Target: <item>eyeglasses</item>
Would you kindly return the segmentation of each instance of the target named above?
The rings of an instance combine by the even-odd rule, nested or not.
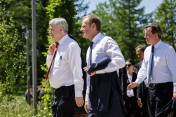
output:
[[[129,67],[133,64],[126,64],[126,68],[128,66]]]

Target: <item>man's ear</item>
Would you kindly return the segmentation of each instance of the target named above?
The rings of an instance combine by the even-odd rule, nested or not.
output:
[[[155,38],[159,38],[158,35],[158,33],[155,33]]]
[[[60,26],[59,28],[59,32],[60,31],[64,30],[62,26]]]
[[[92,25],[92,28],[96,28],[96,24],[94,22]]]

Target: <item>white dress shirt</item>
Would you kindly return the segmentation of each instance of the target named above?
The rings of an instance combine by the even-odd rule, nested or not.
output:
[[[100,33],[94,37],[92,41],[95,43],[93,43],[92,54],[92,63],[96,63],[103,59],[108,58],[112,59],[111,60],[111,62],[109,62],[107,67],[104,69],[96,71],[96,74],[101,74],[108,73],[112,72],[117,71],[125,66],[125,61],[123,56],[118,46],[118,45],[111,37],[105,36]],[[90,100],[89,99],[90,81],[90,77],[91,76],[87,75],[87,84],[86,97],[86,101]],[[90,60],[89,56],[90,50],[90,46],[87,51],[86,60],[87,61],[87,65],[90,66]]]
[[[76,41],[75,41],[72,39],[67,35],[65,35],[59,42],[59,44],[55,58],[54,63],[54,64],[51,69],[49,75],[50,86],[56,89],[61,87],[62,86],[69,86],[74,84],[75,86],[75,97],[82,97],[83,83],[82,72],[81,63],[81,59],[80,55],[81,51],[79,46]],[[47,55],[47,65],[49,68],[52,59],[52,55]]]
[[[173,47],[165,43],[164,43],[160,40],[159,42],[154,45],[154,52],[153,65],[151,77],[151,83],[160,83],[173,82],[174,88],[174,92],[176,92],[176,59],[176,55],[175,51]],[[141,69],[139,70],[136,82],[139,84],[147,77],[147,75],[149,64],[148,64],[151,52],[151,47],[153,46],[148,46],[150,47],[147,47],[144,53],[144,58]]]

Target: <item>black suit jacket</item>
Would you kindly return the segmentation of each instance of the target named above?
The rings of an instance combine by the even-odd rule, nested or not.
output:
[[[126,72],[126,67],[125,67],[119,70],[119,77],[121,85],[121,88],[123,96],[124,101],[126,101],[128,97],[127,94],[127,86],[131,83],[128,81],[127,70]],[[136,79],[137,78],[137,74],[133,72],[132,82],[133,80],[133,83]],[[137,97],[137,88],[134,88],[134,96]]]
[[[147,94],[146,96],[147,90],[147,88],[143,80],[142,84],[141,82],[137,88],[137,98],[141,98],[143,103],[146,102],[146,98]],[[137,69],[138,67],[138,72],[140,70],[142,63],[142,62],[141,60],[138,64]]]

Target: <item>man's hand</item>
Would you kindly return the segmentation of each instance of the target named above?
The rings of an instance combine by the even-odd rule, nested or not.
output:
[[[92,76],[96,74],[96,71],[92,72],[91,74],[87,73],[87,67],[85,67],[83,68],[86,73],[90,76]]]
[[[49,53],[50,55],[54,54],[54,50],[56,46],[56,44],[54,43],[50,45],[49,48]]]
[[[143,104],[142,103],[141,98],[137,98],[137,103],[140,108],[142,108]]]
[[[76,104],[78,107],[82,107],[84,103],[83,97],[75,97]]]
[[[87,67],[84,67],[83,69],[87,74]]]
[[[176,92],[173,92],[173,98],[176,99]]]
[[[87,113],[88,113],[89,104],[88,101],[85,101],[85,103],[84,108]]]
[[[95,71],[90,74],[88,75],[92,76],[96,74],[96,71]]]
[[[127,86],[127,90],[131,90],[131,89],[136,87],[138,84],[137,82],[133,82],[131,83]]]

